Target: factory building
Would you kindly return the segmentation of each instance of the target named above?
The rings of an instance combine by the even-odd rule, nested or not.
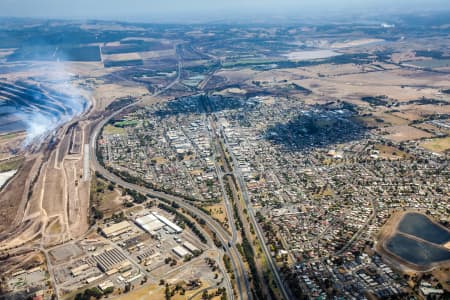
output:
[[[79,275],[83,274],[83,272],[89,268],[89,265],[88,264],[84,264],[82,265],[81,265],[72,269],[71,272],[72,276],[75,277],[79,276]]]
[[[153,213],[153,215],[157,218],[163,223],[169,227],[174,233],[178,234],[182,232],[183,230],[183,229],[163,216],[160,215],[156,213]]]
[[[153,213],[145,215],[136,219],[135,222],[139,227],[143,229],[147,232],[151,234],[153,234],[165,226],[167,226],[170,231],[177,234],[182,232],[183,229],[165,217],[157,213],[153,212]]]
[[[118,223],[110,225],[110,226],[102,228],[102,233],[108,238],[112,238],[132,230],[131,224],[127,221],[123,221]]]
[[[119,268],[121,267],[123,262],[127,260],[127,259],[123,253],[116,248],[112,248],[112,249],[104,251],[103,253],[93,256],[92,259],[103,272],[107,272],[115,268]]]
[[[139,227],[143,229],[147,232],[151,234],[153,234],[160,229],[166,225],[160,221],[157,217],[152,214],[147,214],[149,215],[146,215],[136,219],[135,222]]]
[[[187,250],[181,246],[177,246],[171,250],[178,256],[182,258],[183,258],[190,253]]]
[[[196,253],[194,252],[201,251],[191,243],[186,241],[186,242],[183,243],[183,247],[184,247],[192,253]]]

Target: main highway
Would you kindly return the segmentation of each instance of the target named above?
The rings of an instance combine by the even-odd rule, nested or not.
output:
[[[264,236],[260,227],[256,219],[254,211],[250,201],[245,181],[241,172],[239,168],[239,164],[230,147],[228,141],[227,137],[221,128],[220,132],[223,137],[227,150],[232,160],[233,166],[233,172],[239,184],[240,189],[244,200],[245,206],[251,221],[256,233],[267,262],[270,268],[279,289],[284,299],[291,299],[289,292],[286,288],[282,280],[275,262],[265,242]]]
[[[206,213],[194,206],[190,204],[184,199],[180,197],[157,191],[141,186],[124,181],[123,179],[104,168],[99,162],[96,153],[97,139],[103,127],[114,117],[126,110],[140,103],[140,101],[136,101],[113,112],[100,121],[91,132],[89,145],[91,161],[91,167],[107,179],[126,188],[137,191],[143,194],[151,196],[155,198],[177,203],[182,208],[204,219],[210,230],[215,233],[222,244],[225,252],[228,253],[234,271],[240,299],[253,299],[248,282],[248,275],[244,267],[244,264],[235,244],[228,242],[232,239],[224,228]],[[178,70],[176,79],[164,88],[154,94],[155,97],[168,90],[176,84],[180,80],[182,67],[182,61],[179,57]],[[234,299],[233,290],[230,290],[231,284],[230,280],[226,274],[224,274],[228,283],[229,295],[231,299]],[[244,281],[245,285],[242,284]]]

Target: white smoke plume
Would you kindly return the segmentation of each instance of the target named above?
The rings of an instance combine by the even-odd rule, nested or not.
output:
[[[86,95],[86,91],[83,92],[73,81],[74,75],[67,71],[67,67],[65,62],[57,61],[59,62],[48,62],[45,68],[45,72],[41,75],[37,77],[33,77],[34,84],[47,91],[50,101],[54,93],[59,95],[58,99],[62,101],[57,104],[63,108],[63,112],[57,115],[50,114],[39,109],[34,109],[20,112],[15,115],[25,124],[27,136],[23,143],[23,147],[31,145],[39,145],[44,139],[55,131],[58,127],[79,115],[87,108],[87,98],[82,95]],[[34,97],[40,97],[40,95],[34,95]]]

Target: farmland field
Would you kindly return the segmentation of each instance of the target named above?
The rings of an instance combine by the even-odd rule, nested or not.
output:
[[[102,54],[119,54],[123,53],[144,52],[148,51],[165,50],[173,48],[170,44],[165,44],[157,42],[148,42],[144,41],[140,43],[133,41],[121,41],[120,45],[116,46],[110,46],[102,47]]]
[[[134,59],[132,60],[128,60],[114,61],[108,60],[110,61],[104,61],[104,65],[106,68],[111,67],[119,67],[132,66],[136,66],[143,65],[143,60],[139,59]]]
[[[407,62],[408,64],[416,66],[422,68],[433,68],[450,67],[450,59],[433,59],[429,60],[426,60],[410,62]]]
[[[386,130],[389,134],[385,137],[387,138],[394,141],[399,142],[404,141],[415,140],[423,138],[429,138],[433,135],[429,133],[415,128],[407,125],[400,125],[398,126],[394,126],[386,128]]]
[[[428,141],[422,143],[421,146],[431,151],[436,152],[444,152],[450,149],[450,137],[446,137],[444,138],[440,138],[432,139]]]
[[[25,46],[16,50],[12,54],[7,57],[8,61],[34,60],[47,61],[86,61],[93,62],[101,60],[99,46],[70,47],[66,46],[60,48],[52,46],[35,46],[29,47]]]

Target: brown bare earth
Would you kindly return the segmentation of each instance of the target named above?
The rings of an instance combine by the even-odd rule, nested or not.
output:
[[[11,225],[13,218],[18,225],[23,219],[23,226],[11,227],[17,234],[2,243],[3,248],[10,248],[28,242],[40,234],[45,245],[53,245],[81,235],[88,230],[89,181],[83,181],[83,154],[84,139],[89,136],[84,130],[90,128],[82,125],[78,134],[79,152],[70,155],[70,149],[71,134],[65,134],[67,127],[61,128],[59,133],[65,133],[55,148],[49,150],[44,163],[40,164],[42,156],[37,156],[33,167],[31,159],[25,162],[13,181],[4,188],[0,194],[0,198],[10,208],[1,212],[6,214],[3,220],[9,223],[2,224],[6,234],[7,225]]]
[[[45,258],[42,254],[37,252],[23,251],[23,252],[14,257],[9,258],[8,260],[4,260],[0,266],[0,272],[3,274],[10,274],[15,272],[20,269],[30,269],[34,267],[42,264],[45,262]]]
[[[4,134],[0,135],[0,160],[8,159],[14,155],[10,154],[16,149],[18,148],[25,138],[26,137],[25,132],[18,132],[14,133]]]
[[[439,281],[445,290],[450,290],[450,266],[446,266],[448,267],[443,267],[435,269],[432,273],[434,277],[436,277]]]
[[[46,176],[44,191],[43,202],[42,207],[46,213],[49,217],[57,214],[61,212],[64,208],[64,191],[63,189],[64,185],[61,185],[61,178],[63,178],[62,170],[58,169],[51,168],[47,168],[45,176]]]
[[[28,180],[31,171],[36,161],[34,158],[25,162],[13,180],[4,187],[0,193],[0,205],[3,207],[0,211],[0,232],[3,232],[10,227],[15,218],[23,198],[27,196],[24,189]]]
[[[405,125],[401,125],[399,126],[393,126],[385,129],[388,134],[385,137],[388,139],[398,142],[413,140],[414,140],[433,137],[433,135],[429,133],[415,128],[410,126]]]
[[[146,299],[162,300],[166,299],[165,294],[165,285],[147,285],[142,287],[127,294],[121,295],[115,299],[122,300],[148,300]],[[194,289],[196,290],[186,291],[184,297],[178,294],[171,298],[176,300],[187,299],[192,295],[196,293],[200,289]]]
[[[115,84],[104,84],[97,86],[92,96],[95,98],[95,108],[100,111],[106,107],[109,104],[115,100],[120,99],[124,97],[129,97],[129,96],[138,98],[149,95],[149,91],[145,87],[137,86],[131,86]]]
[[[222,223],[224,223],[227,219],[226,211],[224,205],[220,204],[216,204],[218,205],[205,206],[205,209],[210,211],[212,217],[218,220]]]
[[[383,158],[390,159],[403,159],[409,158],[413,157],[409,154],[395,147],[384,145],[375,145],[374,148],[379,151],[379,156]]]
[[[384,242],[391,236],[395,233],[397,226],[397,225],[400,221],[405,213],[404,211],[395,211],[397,212],[393,212],[389,219],[386,222],[380,230],[380,232],[378,236],[378,245],[382,244]]]

